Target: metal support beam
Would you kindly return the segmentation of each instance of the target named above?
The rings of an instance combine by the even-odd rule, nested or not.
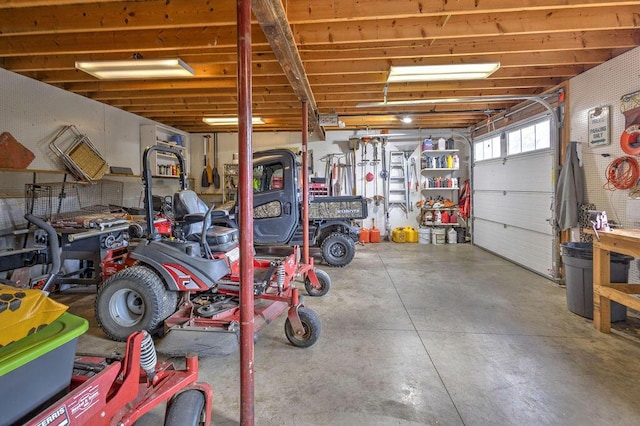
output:
[[[240,237],[240,370],[241,405],[240,422],[242,426],[252,426],[254,422],[254,292],[253,286],[254,280],[253,234],[252,145],[252,110],[251,57],[252,52],[251,41],[251,5],[250,0],[237,0],[238,68],[238,128],[239,176],[238,193]]]
[[[302,105],[302,171],[301,175],[302,183],[302,213],[303,235],[303,261],[307,266],[309,263],[309,223],[308,219],[309,201],[308,156],[308,132],[304,131],[308,125],[308,103],[303,100]]]

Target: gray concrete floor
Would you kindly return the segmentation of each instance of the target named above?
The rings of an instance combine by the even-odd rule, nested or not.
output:
[[[568,311],[564,288],[469,244],[451,245],[429,245],[382,243],[359,247],[355,260],[344,269],[322,267],[332,278],[332,290],[322,298],[306,297],[306,304],[321,316],[323,332],[317,344],[305,350],[291,346],[283,333],[284,317],[279,318],[260,333],[255,349],[255,417],[257,425],[552,425],[640,425],[640,348],[633,319],[616,327],[619,332],[605,335],[594,330],[592,322]],[[213,424],[234,425],[240,422],[239,355],[200,359],[200,380],[210,383],[214,390]],[[79,350],[94,351],[121,350],[122,346],[106,339],[93,318],[93,294],[57,297],[71,306],[70,311],[88,318],[92,328],[80,339]],[[159,424],[161,414],[153,413],[141,424]]]

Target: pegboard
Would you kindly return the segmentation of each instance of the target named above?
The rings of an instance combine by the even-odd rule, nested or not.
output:
[[[621,96],[640,90],[640,82],[638,78],[638,65],[640,61],[640,46],[571,79],[569,89],[569,107],[570,116],[567,120],[570,125],[570,140],[580,142],[585,176],[585,186],[586,202],[595,204],[598,210],[606,210],[609,219],[627,228],[640,227],[628,213],[628,190],[609,191],[603,188],[606,182],[605,171],[613,159],[626,155],[620,146],[620,136],[625,129],[625,118],[621,110]],[[594,108],[610,105],[611,133],[611,145],[589,147],[588,142],[588,111]],[[640,282],[638,270],[638,259],[632,263],[629,279],[634,282]]]

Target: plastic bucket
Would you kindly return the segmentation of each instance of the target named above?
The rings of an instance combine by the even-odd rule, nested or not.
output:
[[[418,240],[419,244],[430,244],[431,242],[431,229],[429,228],[422,228],[418,229]]]
[[[435,244],[441,245],[446,243],[446,238],[445,229],[441,228],[434,228],[431,233],[432,237],[432,243]]]

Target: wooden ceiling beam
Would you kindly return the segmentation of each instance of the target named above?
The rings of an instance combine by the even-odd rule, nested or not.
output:
[[[638,5],[605,8],[561,9],[552,12],[544,11],[515,12],[467,16],[462,15],[451,17],[444,26],[438,17],[420,17],[401,19],[388,19],[382,17],[369,21],[358,20],[335,23],[320,22],[294,25],[293,30],[296,41],[300,47],[317,44],[349,43],[367,40],[386,41],[411,40],[421,39],[428,40],[471,38],[491,36],[496,37],[521,34],[549,34],[559,32],[594,31],[628,29],[638,28]]]
[[[264,0],[252,0],[251,8],[254,15],[257,19],[278,61],[294,92],[301,102],[305,102],[308,106],[307,112],[309,129],[317,128],[318,120],[318,113],[314,95],[301,59],[283,6],[280,1]],[[320,137],[324,140],[324,135],[320,128]]]
[[[140,53],[144,56],[146,51],[173,51],[177,49],[185,51],[211,46],[236,47],[236,26],[200,27],[198,30],[188,29],[150,30],[118,31],[106,31],[87,33],[76,33],[45,35],[21,35],[0,37],[0,56],[6,57],[32,55],[89,54],[121,52],[126,59],[135,53]],[[256,25],[252,31],[252,42],[258,46],[269,46],[261,29]]]
[[[357,19],[376,19],[380,17],[387,17],[396,19],[405,17],[418,16],[426,17],[431,16],[492,14],[508,12],[524,12],[542,10],[549,10],[581,8],[618,7],[638,5],[639,1],[627,1],[613,0],[609,1],[595,0],[568,1],[564,0],[530,0],[526,1],[518,0],[485,1],[471,0],[441,1],[432,1],[396,0],[392,1],[366,0],[351,1],[329,0],[295,0],[287,3],[287,12],[289,20],[292,24],[306,23],[322,21],[327,22],[353,21]]]
[[[420,55],[416,48],[399,48],[395,49],[379,48],[358,53],[335,51],[333,59],[328,52],[317,55],[308,53],[302,56],[304,63],[325,62],[342,62],[346,65],[362,60],[389,60],[400,64],[404,59],[413,63],[446,64],[455,63],[500,62],[502,67],[519,66],[524,64],[543,65],[575,64],[586,63],[601,63],[614,56],[614,48],[550,50],[538,50],[530,52],[476,52],[466,55]],[[19,73],[42,71],[72,71],[76,60],[84,60],[74,55],[55,55],[54,57],[42,56],[18,57],[0,59],[0,64],[4,68]],[[235,65],[234,53],[215,55],[177,55],[194,69],[198,77],[214,75],[212,69],[226,69],[231,64]],[[273,54],[269,55],[254,55],[253,62],[262,67],[270,68],[277,60]],[[99,60],[118,59],[112,54]],[[617,46],[615,52],[626,48],[623,46]],[[217,74],[221,75],[225,73],[218,70]],[[636,46],[628,46],[628,50]]]
[[[69,4],[43,5],[16,9],[0,8],[0,21],[1,35],[16,34],[49,34],[125,30],[138,30],[168,28],[195,28],[209,26],[227,26],[236,24],[236,6],[234,2],[222,1],[213,2],[205,0],[147,0],[143,2],[121,1],[106,2],[102,1],[88,2],[84,4]]]

